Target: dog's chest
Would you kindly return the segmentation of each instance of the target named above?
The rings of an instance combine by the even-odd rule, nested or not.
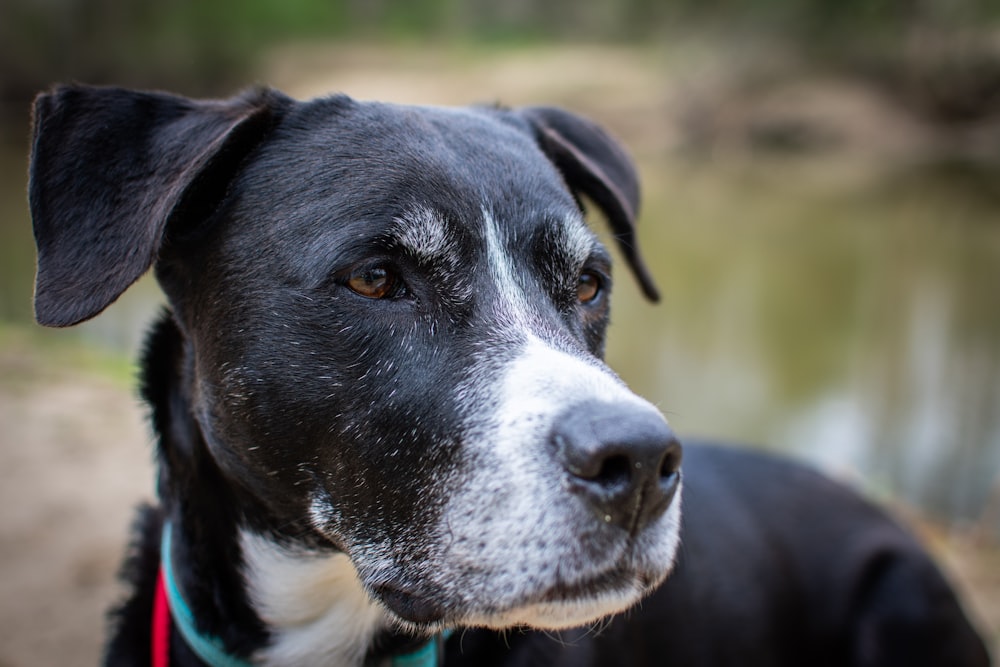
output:
[[[290,550],[256,534],[243,531],[241,541],[245,563],[245,576],[251,604],[271,631],[272,641],[254,657],[260,665],[361,665],[371,638],[387,624],[384,610],[371,600],[362,587],[354,567],[346,554],[324,554]]]

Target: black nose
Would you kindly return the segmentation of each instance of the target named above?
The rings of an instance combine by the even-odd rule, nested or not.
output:
[[[678,487],[680,476],[681,446],[661,415],[652,408],[640,404],[584,403],[566,412],[557,419],[551,437],[559,461],[567,472],[567,480],[570,490],[582,497],[601,520],[620,527],[634,535],[663,513],[669,505]]]

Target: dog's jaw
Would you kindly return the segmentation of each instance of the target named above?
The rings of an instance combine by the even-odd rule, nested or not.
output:
[[[249,530],[242,530],[240,540],[245,566],[244,574],[252,607],[272,632],[270,644],[254,656],[255,664],[279,666],[328,664],[349,666],[361,664],[374,636],[389,625],[389,619],[383,607],[371,599],[361,584],[353,564],[347,554],[313,551],[286,547]]]

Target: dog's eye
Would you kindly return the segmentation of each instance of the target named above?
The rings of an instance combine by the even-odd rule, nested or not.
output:
[[[578,303],[589,304],[596,300],[600,294],[602,289],[602,279],[600,275],[593,271],[583,271],[578,278],[576,289]]]
[[[390,298],[398,295],[401,289],[402,284],[396,273],[386,267],[377,265],[356,268],[349,274],[346,284],[353,291],[361,296],[372,299]]]

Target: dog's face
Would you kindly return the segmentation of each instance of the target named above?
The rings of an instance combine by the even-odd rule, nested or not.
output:
[[[398,619],[413,624],[562,627],[586,623],[632,604],[667,575],[676,547],[679,527],[677,449],[659,412],[627,389],[602,361],[611,286],[610,255],[588,228],[569,186],[575,173],[544,147],[543,119],[551,112],[396,107],[337,98],[301,104],[269,99],[269,121],[255,126],[252,141],[246,116],[225,126],[221,146],[178,191],[158,235],[156,269],[185,339],[192,413],[212,457],[226,480],[265,511],[252,528],[312,551],[332,547],[347,554],[363,587]],[[649,457],[593,449],[630,440],[659,442]],[[651,461],[656,470],[625,493],[632,471]],[[605,191],[629,187],[600,171]],[[45,124],[44,116],[36,128],[36,161]],[[39,298],[45,284],[41,232]]]

